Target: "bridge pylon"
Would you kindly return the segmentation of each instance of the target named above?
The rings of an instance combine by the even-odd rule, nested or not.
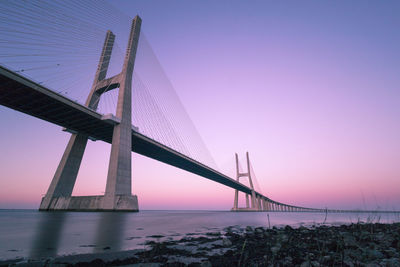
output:
[[[261,198],[257,198],[255,192],[251,175],[250,166],[249,154],[247,151],[246,153],[247,172],[241,173],[239,169],[239,164],[238,155],[239,154],[235,153],[236,171],[237,182],[239,182],[241,176],[242,177],[246,177],[249,179],[250,189],[251,187],[250,203],[249,202],[249,194],[246,193],[246,207],[241,209],[238,205],[239,192],[236,188],[235,190],[234,205],[231,211],[260,211],[262,208],[260,203]],[[251,207],[249,204],[251,203]]]
[[[112,120],[114,124],[113,131],[110,156],[105,195],[95,196],[71,196],[89,136],[84,133],[77,132],[72,134],[55,174],[46,194],[42,200],[39,210],[43,211],[56,210],[99,211],[103,210],[112,211],[138,211],[138,201],[137,196],[131,194],[131,180],[132,120],[131,116],[132,104],[132,78],[141,25],[141,18],[137,15],[132,22],[130,34],[122,71],[118,74],[110,78],[106,78],[115,36],[111,31],[107,32],[93,84],[85,105],[91,109],[96,110],[102,94],[115,88],[119,88],[116,114],[111,116],[105,115],[103,119]]]

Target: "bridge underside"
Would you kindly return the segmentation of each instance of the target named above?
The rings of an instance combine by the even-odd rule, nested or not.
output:
[[[119,123],[118,119],[110,115],[103,115],[42,86],[5,68],[0,66],[0,104],[10,108],[55,124],[65,128],[69,131],[84,134],[93,140],[100,140],[108,143],[112,143],[113,130],[114,125]],[[139,133],[132,126],[132,151],[145,156],[190,172],[238,190],[248,195],[253,192],[250,188],[215,170]],[[232,211],[324,211],[326,210],[312,209],[288,205],[270,200],[258,192],[254,192],[256,199],[256,206],[251,208],[237,208]],[[91,196],[87,197],[73,197],[56,199],[51,205],[63,207],[64,210],[97,210],[89,208],[99,206],[97,203],[103,201],[101,196]]]
[[[119,121],[111,116],[105,116],[97,112],[67,98],[5,68],[0,66],[0,104],[10,108],[44,120],[66,128],[70,131],[84,134],[88,136],[93,140],[100,140],[108,143],[112,143],[113,127]],[[132,151],[145,156],[190,172],[225,185],[238,190],[247,194],[251,193],[250,188],[237,182],[229,177],[218,172],[170,148],[147,137],[132,129]],[[261,194],[255,193],[260,196]]]

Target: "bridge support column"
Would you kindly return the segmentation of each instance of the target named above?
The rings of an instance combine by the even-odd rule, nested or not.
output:
[[[251,208],[253,209],[257,209],[256,204],[256,197],[255,192],[256,191],[252,190],[251,195]]]
[[[79,169],[86,146],[88,140],[87,136],[80,134],[72,134],[63,155],[55,174],[46,194],[43,198],[40,205],[40,210],[47,210],[53,206],[52,202],[56,199],[61,198],[67,198],[71,196],[76,180]]]
[[[246,208],[239,208],[238,205],[238,195],[239,193],[237,189],[235,189],[234,204],[232,210],[231,208],[232,211],[247,210],[252,210],[257,211],[261,210],[261,207],[260,198],[256,196],[256,192],[255,192],[252,180],[250,169],[250,165],[249,156],[248,152],[246,152],[247,166],[247,172],[245,173],[240,173],[239,171],[239,167],[238,156],[239,155],[235,154],[237,180],[239,183],[239,178],[242,177],[247,177],[249,180],[251,192],[251,205],[249,202],[249,195],[250,194],[246,193]]]
[[[238,210],[238,190],[235,190],[235,194],[234,203],[233,210],[236,210],[234,211]],[[247,194],[246,195],[247,197]]]
[[[238,196],[239,192],[236,188],[235,191],[234,205],[232,210],[235,211],[239,210],[238,209]],[[239,182],[240,175],[239,170],[238,156],[239,155],[235,154],[236,166],[236,170],[237,182]],[[248,194],[246,194],[246,200],[248,203]],[[247,205],[248,207],[248,204]]]
[[[256,201],[255,205],[256,203],[255,207],[258,212],[260,209],[260,207],[259,196],[256,196],[255,201]]]
[[[132,177],[131,173],[132,127],[132,80],[134,65],[140,32],[141,20],[137,16],[132,24],[130,36],[124,63],[122,71],[119,75],[119,87],[116,117],[121,118],[121,123],[114,126],[113,135],[107,180],[103,206],[105,210],[125,209],[138,211],[138,204],[137,197],[131,195],[131,183]],[[119,207],[120,196],[124,196],[127,201],[123,207]]]
[[[121,73],[113,77],[110,83],[104,87],[104,84],[115,38],[115,34],[108,30],[106,37],[93,84],[90,93],[86,102],[86,106],[92,109],[96,110],[100,99],[101,94],[109,90],[119,87],[117,108],[116,115],[120,120],[114,127],[106,189],[104,196],[91,196],[73,197],[71,196],[75,183],[87,142],[88,136],[83,133],[78,133],[72,135],[52,181],[46,194],[41,203],[39,210],[79,210],[90,211],[94,210],[133,211],[138,211],[138,204],[137,197],[131,194],[131,156],[132,142],[131,95],[132,77],[141,24],[141,20],[137,15],[132,22],[130,35],[124,63]]]

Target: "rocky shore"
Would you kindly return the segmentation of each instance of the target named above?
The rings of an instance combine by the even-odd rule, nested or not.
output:
[[[335,226],[318,226],[293,228],[289,226],[278,228],[229,227],[219,231],[212,231],[201,235],[189,233],[179,240],[151,241],[146,242],[144,249],[114,253],[110,253],[67,256],[40,262],[21,262],[16,264],[20,266],[111,266],[248,266],[390,266],[400,266],[400,223],[386,224],[368,224],[358,223],[349,225]]]

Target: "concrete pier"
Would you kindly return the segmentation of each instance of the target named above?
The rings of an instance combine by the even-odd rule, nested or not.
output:
[[[246,199],[246,206],[247,207],[243,208],[238,207],[238,194],[239,194],[238,190],[235,190],[234,204],[232,209],[230,210],[235,211],[262,211],[262,200],[261,196],[257,195],[256,194],[254,188],[250,170],[250,166],[249,155],[246,151],[247,170],[248,171],[244,173],[240,173],[239,168],[238,154],[235,154],[236,169],[236,173],[237,177],[236,181],[239,182],[241,176],[242,177],[247,177],[249,180],[249,182],[251,190],[251,196],[250,202],[249,200],[249,194],[245,193]],[[250,203],[248,203],[251,202],[251,206],[250,208]]]
[[[71,196],[89,136],[80,133],[76,133],[72,134],[56,172],[45,196],[43,198],[39,210],[43,211],[56,210],[91,211],[139,211],[137,196],[132,195],[131,190],[131,178],[132,120],[131,115],[132,105],[131,101],[132,91],[132,78],[141,25],[141,18],[137,16],[133,19],[123,67],[121,73],[110,78],[106,79],[107,72],[115,39],[115,35],[110,31],[107,32],[94,81],[85,105],[91,109],[96,110],[102,94],[112,89],[119,88],[117,108],[115,116],[119,120],[114,124],[106,188],[104,196]]]

